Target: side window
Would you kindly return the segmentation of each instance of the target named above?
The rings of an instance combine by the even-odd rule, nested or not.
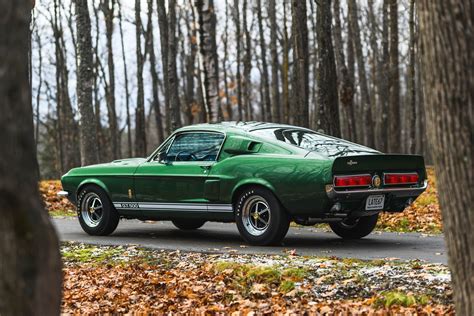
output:
[[[170,161],[215,161],[219,153],[219,150],[224,139],[224,135],[219,133],[195,132],[197,133],[184,133],[176,136],[167,153],[167,159]]]

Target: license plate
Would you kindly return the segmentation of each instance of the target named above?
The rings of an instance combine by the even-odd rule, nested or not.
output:
[[[385,197],[384,195],[372,195],[368,197],[366,201],[366,210],[379,210],[383,209],[384,205],[384,201]]]

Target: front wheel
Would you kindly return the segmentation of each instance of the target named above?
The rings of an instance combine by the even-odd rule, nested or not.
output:
[[[345,239],[359,239],[364,237],[368,235],[372,232],[376,225],[378,218],[378,214],[362,217],[358,218],[351,218],[345,219],[340,222],[333,222],[329,224],[333,232],[339,236]]]
[[[182,230],[193,230],[197,229],[201,227],[205,224],[206,221],[202,220],[196,220],[198,219],[194,220],[172,220],[172,222],[174,225],[176,227]]]
[[[78,208],[78,216],[80,224],[84,231],[90,235],[94,235],[103,236],[111,234],[117,227],[119,220],[119,215],[110,200],[106,192],[98,187],[94,186],[87,186],[79,193],[77,206]]]
[[[254,187],[246,190],[241,194],[235,206],[236,212],[236,223],[241,236],[244,240],[251,244],[263,246],[280,243],[288,231],[290,222],[288,217],[281,205],[271,191],[258,187]]]

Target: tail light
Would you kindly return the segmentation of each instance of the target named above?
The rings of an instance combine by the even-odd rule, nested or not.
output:
[[[355,175],[339,176],[335,176],[334,179],[334,185],[336,188],[339,187],[369,187],[371,183],[372,179],[372,176],[368,174],[364,174],[362,175]]]
[[[419,179],[419,177],[417,173],[385,173],[384,176],[384,184],[387,185],[397,185],[402,184],[400,185],[409,184],[414,184],[418,183]]]

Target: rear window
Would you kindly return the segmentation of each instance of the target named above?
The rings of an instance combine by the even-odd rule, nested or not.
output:
[[[270,129],[257,129],[250,132],[264,138],[268,138],[280,141],[314,152],[330,157],[334,156],[335,157],[348,155],[352,155],[360,153],[378,153],[378,152],[370,148],[352,143],[347,141],[308,130],[287,128],[274,128]]]

